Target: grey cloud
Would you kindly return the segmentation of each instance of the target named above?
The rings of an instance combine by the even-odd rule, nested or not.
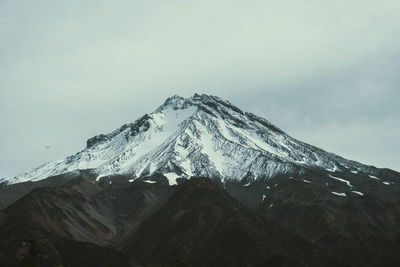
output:
[[[98,133],[110,131],[124,123],[132,121],[142,114],[153,110],[169,96],[175,94],[189,96],[196,92],[218,95],[245,109],[265,117],[295,137],[347,157],[367,163],[399,170],[400,145],[396,138],[400,132],[399,119],[400,79],[397,72],[400,68],[399,1],[310,1],[142,1],[4,1],[0,1],[0,139],[3,143],[0,153],[0,176],[9,176],[36,166],[47,161],[63,157],[84,148],[86,139]],[[48,144],[53,149],[44,149]]]

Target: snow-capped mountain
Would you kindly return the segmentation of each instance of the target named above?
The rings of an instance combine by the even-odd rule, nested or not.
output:
[[[239,180],[245,177],[255,180],[269,178],[279,174],[301,173],[304,166],[320,168],[334,172],[358,172],[373,175],[377,169],[338,156],[294,139],[266,120],[253,114],[241,110],[227,101],[215,96],[196,94],[188,98],[173,96],[153,112],[144,116],[132,123],[124,125],[109,134],[102,134],[89,139],[85,149],[64,159],[47,163],[37,168],[10,178],[3,178],[3,182],[11,184],[27,181],[37,181],[48,177],[81,169],[92,169],[99,177],[116,174],[127,175],[133,179],[156,173],[161,173],[168,178],[171,185],[176,183],[176,177],[205,176],[223,180],[229,179]]]
[[[178,261],[198,266],[276,266],[277,262],[289,266],[399,266],[400,225],[400,173],[387,169],[379,169],[346,159],[294,139],[264,119],[243,111],[226,101],[214,96],[196,94],[189,98],[173,96],[153,112],[106,135],[102,134],[89,139],[85,149],[63,160],[47,163],[31,171],[0,181],[0,250],[0,265],[12,266],[20,240],[35,238],[52,263],[90,266],[93,258],[109,265],[130,266],[127,257],[132,263],[161,265]],[[192,176],[207,176],[190,179],[178,179]],[[229,247],[224,246],[229,239]]]

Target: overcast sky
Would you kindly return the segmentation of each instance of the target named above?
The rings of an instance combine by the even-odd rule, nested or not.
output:
[[[106,133],[155,109],[170,95],[178,94],[187,97],[197,92],[220,96],[243,109],[264,117],[294,137],[345,157],[380,167],[387,167],[400,171],[400,0],[297,0],[256,1],[212,0],[190,1],[184,0],[154,1],[144,0],[83,1],[25,0],[0,0],[0,177],[11,176],[51,160],[59,159],[82,150],[88,138],[100,133]]]

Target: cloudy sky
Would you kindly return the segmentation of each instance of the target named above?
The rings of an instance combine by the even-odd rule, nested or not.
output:
[[[261,115],[294,137],[345,157],[381,167],[388,167],[400,171],[400,15],[400,1],[396,0],[298,0],[245,1],[225,0],[169,0],[58,1],[50,0],[0,0],[0,177],[7,177],[32,168],[50,160],[59,159],[83,149],[87,139],[97,134],[109,132],[122,125],[152,111],[171,95],[192,96],[195,92],[217,95],[248,111]]]

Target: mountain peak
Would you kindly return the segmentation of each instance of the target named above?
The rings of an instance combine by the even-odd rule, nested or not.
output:
[[[200,94],[196,93],[192,96],[186,98],[178,95],[174,95],[167,98],[166,101],[154,112],[160,112],[166,109],[171,108],[175,110],[180,109],[184,109],[190,106],[198,106],[204,104],[211,103],[209,102],[218,103],[230,103],[226,101],[224,101],[220,98],[215,96],[204,94]]]
[[[170,97],[152,113],[146,114],[134,122],[123,126],[108,134],[100,134],[88,140],[85,149],[65,159],[48,163],[33,170],[5,180],[11,183],[41,179],[79,169],[93,169],[100,177],[110,175],[121,174],[136,178],[157,173],[165,174],[171,184],[175,184],[178,177],[204,176],[221,179],[222,183],[226,179],[240,180],[245,178],[250,180],[267,179],[280,174],[290,174],[300,171],[305,166],[333,171],[346,171],[349,167],[356,171],[370,171],[369,167],[340,157],[299,141],[289,136],[265,119],[244,111],[227,101],[215,96],[197,93],[187,98],[176,95]]]

